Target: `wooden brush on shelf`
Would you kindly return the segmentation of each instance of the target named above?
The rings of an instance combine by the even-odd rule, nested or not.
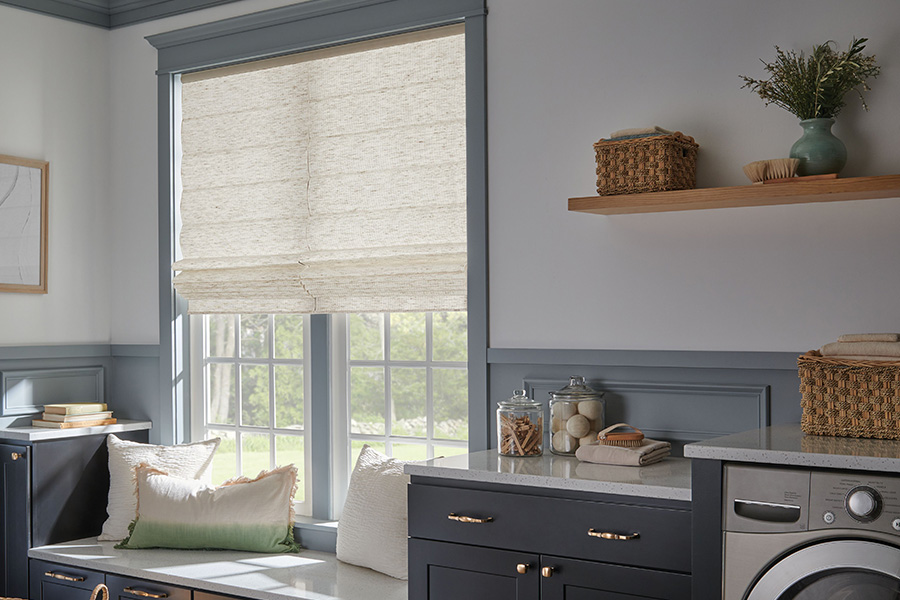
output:
[[[743,171],[753,184],[761,184],[793,182],[838,178],[836,173],[830,174],[803,176],[796,176],[799,165],[799,159],[793,158],[779,158],[752,162],[744,165]]]

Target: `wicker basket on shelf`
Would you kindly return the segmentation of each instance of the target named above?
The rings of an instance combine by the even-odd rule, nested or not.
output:
[[[599,195],[612,195],[696,188],[696,158],[699,147],[690,136],[676,132],[672,134],[614,140],[601,139],[594,145],[597,167],[597,190]]]
[[[824,357],[815,352],[810,352],[798,358],[802,410],[801,430],[808,434],[862,438],[900,439],[900,362],[862,361]]]

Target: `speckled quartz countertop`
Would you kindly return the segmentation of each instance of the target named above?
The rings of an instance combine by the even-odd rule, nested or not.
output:
[[[35,427],[8,427],[0,428],[0,439],[23,441],[34,441],[60,439],[100,434],[116,433],[150,429],[153,424],[149,421],[140,421],[119,419],[117,423],[112,425],[58,429]]]
[[[113,542],[98,542],[94,537],[31,549],[28,557],[66,565],[235,596],[263,600],[407,600],[407,583],[370,570],[337,561],[334,554],[303,550],[298,554],[266,554],[230,551],[136,550],[116,550]]]
[[[684,455],[691,458],[769,464],[773,464],[853,470],[900,471],[900,441],[849,438],[807,435],[801,431],[799,424],[768,427],[686,445],[684,449]]]
[[[671,457],[653,465],[642,467],[613,466],[580,462],[574,457],[557,456],[546,453],[540,457],[501,457],[496,449],[405,465],[405,471],[412,476],[423,476],[473,482],[550,488],[665,499],[691,501],[690,460]]]

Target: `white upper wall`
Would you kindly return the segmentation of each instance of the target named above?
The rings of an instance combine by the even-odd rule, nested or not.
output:
[[[867,98],[872,109],[867,115],[852,100],[834,129],[847,145],[850,157],[844,176],[899,173],[900,157],[893,147],[900,125],[892,112],[900,95],[900,49],[894,42],[900,7],[894,0],[805,0],[787,3],[770,0],[489,0],[488,41],[491,347],[802,351],[822,344],[842,332],[900,330],[900,314],[897,310],[900,204],[890,200],[609,217],[566,212],[566,198],[594,194],[593,142],[619,128],[657,124],[693,135],[701,146],[697,183],[702,187],[744,184],[741,165],[753,160],[785,156],[801,130],[792,116],[740,88],[739,74],[763,75],[758,58],[772,59],[775,46],[803,49],[830,38],[845,46],[853,35],[868,37],[883,69]],[[157,343],[158,329],[156,54],[144,36],[292,3],[288,0],[250,0],[109,32],[0,5],[0,78],[16,82],[16,94],[0,93],[0,152],[51,161],[49,296],[0,294],[0,345],[100,342]]]
[[[605,217],[566,212],[567,197],[596,195],[592,143],[618,129],[655,125],[686,132],[699,142],[698,188],[747,184],[740,167],[753,160],[784,157],[802,132],[794,117],[741,87],[740,74],[764,77],[760,59],[773,60],[775,43],[785,49],[805,49],[832,38],[844,49],[854,36],[871,38],[866,51],[875,53],[883,71],[866,97],[872,111],[866,114],[852,97],[833,130],[848,146],[849,160],[843,176],[900,174],[900,121],[895,115],[900,95],[900,48],[896,41],[900,4],[893,0],[742,1],[738,0],[488,0],[488,94],[490,290],[491,347],[696,350],[804,351],[832,340],[841,332],[900,331],[900,235],[900,202],[887,200]]]
[[[100,29],[0,5],[0,149],[0,153],[50,162],[48,265],[48,295],[0,293],[0,346],[108,342],[110,338],[110,283],[109,140],[109,105],[108,32]]]

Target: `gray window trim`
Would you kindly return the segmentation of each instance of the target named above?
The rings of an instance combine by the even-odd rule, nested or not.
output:
[[[303,3],[147,37],[158,52],[159,265],[161,422],[156,424],[161,443],[181,443],[190,429],[190,344],[186,302],[174,292],[171,265],[174,261],[179,224],[175,222],[176,181],[172,160],[177,138],[176,97],[182,73],[460,22],[466,23],[468,251],[469,387],[469,444],[472,451],[486,449],[490,442],[488,392],[487,171],[485,0],[311,0]],[[314,424],[330,414],[327,395],[329,381],[319,382],[313,375],[312,431],[330,431]],[[319,484],[328,479],[327,465],[313,465],[312,477]],[[329,357],[313,356],[312,373]],[[321,437],[311,442],[314,448],[331,440]],[[313,328],[327,327],[327,316],[325,321]],[[325,514],[314,505],[314,514]]]

